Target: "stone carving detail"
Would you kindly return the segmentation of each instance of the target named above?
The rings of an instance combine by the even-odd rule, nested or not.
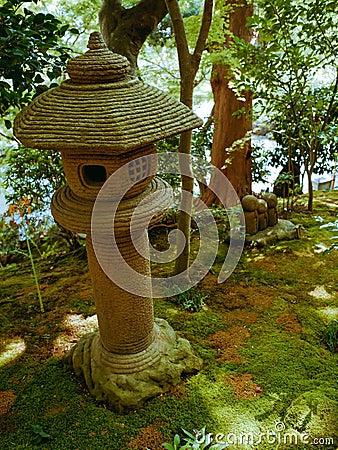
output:
[[[254,234],[257,233],[258,229],[258,200],[255,196],[251,195],[247,195],[242,198],[242,207],[243,207],[246,224],[246,233],[250,234]]]
[[[68,67],[75,71],[75,79],[66,80],[58,87],[49,90],[39,96],[17,116],[15,123],[16,134],[24,145],[41,149],[72,150],[77,154],[82,151],[99,154],[106,153],[123,154],[135,149],[151,144],[158,140],[177,134],[201,125],[201,120],[194,115],[188,107],[156,89],[146,85],[136,78],[130,78],[129,71],[124,69],[127,60],[123,56],[113,54],[102,44],[102,48],[88,51],[85,55],[72,59],[68,63]],[[93,40],[98,44],[97,33],[92,33],[89,43],[90,47]],[[85,83],[79,83],[78,79],[81,73],[85,74]],[[118,70],[119,78],[114,80],[114,69]],[[88,61],[90,61],[91,68],[87,75]],[[98,76],[106,78],[98,82]],[[119,76],[124,71],[124,78]]]

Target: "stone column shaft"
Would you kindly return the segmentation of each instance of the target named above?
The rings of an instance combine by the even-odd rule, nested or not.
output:
[[[103,271],[97,259],[93,249],[91,237],[89,235],[86,242],[89,268],[92,280],[96,308],[100,330],[101,341],[105,349],[110,352],[122,354],[131,354],[139,352],[147,348],[151,343],[153,339],[153,326],[154,322],[152,301],[151,294],[151,283],[149,262],[144,259],[135,249],[131,239],[125,241],[123,247],[126,250],[122,253],[126,262],[135,270],[149,278],[144,280],[144,285],[139,287],[141,292],[145,293],[149,291],[149,298],[145,297],[137,296],[121,288],[111,281]],[[144,245],[148,246],[148,239],[144,232],[141,237]],[[110,259],[114,260],[114,255],[110,255]],[[117,258],[115,263],[118,264]]]

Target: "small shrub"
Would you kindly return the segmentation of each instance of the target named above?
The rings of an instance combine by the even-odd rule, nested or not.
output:
[[[211,433],[207,434],[205,428],[201,430],[195,430],[191,433],[183,429],[184,434],[188,437],[182,439],[187,443],[185,445],[181,445],[181,437],[177,434],[175,435],[173,444],[167,443],[162,444],[166,450],[222,450],[226,448],[230,444],[224,443],[218,443],[212,444],[213,438]]]
[[[191,312],[197,312],[201,310],[205,304],[205,300],[207,296],[202,294],[199,290],[191,289],[181,293],[173,297],[173,301],[184,309]]]
[[[332,352],[337,352],[338,350],[338,320],[334,319],[329,322],[323,332],[323,340],[328,349]]]
[[[188,450],[188,444],[182,445],[181,444],[181,440],[179,435],[177,433],[174,437],[174,439],[173,444],[169,443],[165,443],[161,445],[167,450]]]
[[[40,425],[31,425],[32,431],[34,432],[35,436],[32,443],[35,445],[41,444],[51,437],[50,435],[45,432],[44,431]]]

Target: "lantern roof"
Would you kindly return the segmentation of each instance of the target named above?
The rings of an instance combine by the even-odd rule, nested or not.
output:
[[[200,126],[202,122],[188,107],[171,97],[131,76],[130,64],[126,58],[108,50],[100,34],[95,32],[90,35],[88,46],[89,51],[68,61],[67,69],[70,79],[36,97],[31,103],[17,115],[14,125],[14,134],[25,146],[42,149],[68,150],[79,151],[123,153],[133,149]]]

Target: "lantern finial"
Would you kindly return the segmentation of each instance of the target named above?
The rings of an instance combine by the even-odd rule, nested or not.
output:
[[[107,47],[100,33],[94,32],[90,35],[87,47],[90,49],[82,55],[70,59],[67,63],[67,71],[72,81],[79,84],[89,84],[110,83],[127,79],[130,75],[131,70],[129,60],[121,55],[111,52]]]
[[[105,49],[107,48],[102,36],[99,32],[92,32],[89,37],[89,38],[87,46],[90,50],[101,49]]]

